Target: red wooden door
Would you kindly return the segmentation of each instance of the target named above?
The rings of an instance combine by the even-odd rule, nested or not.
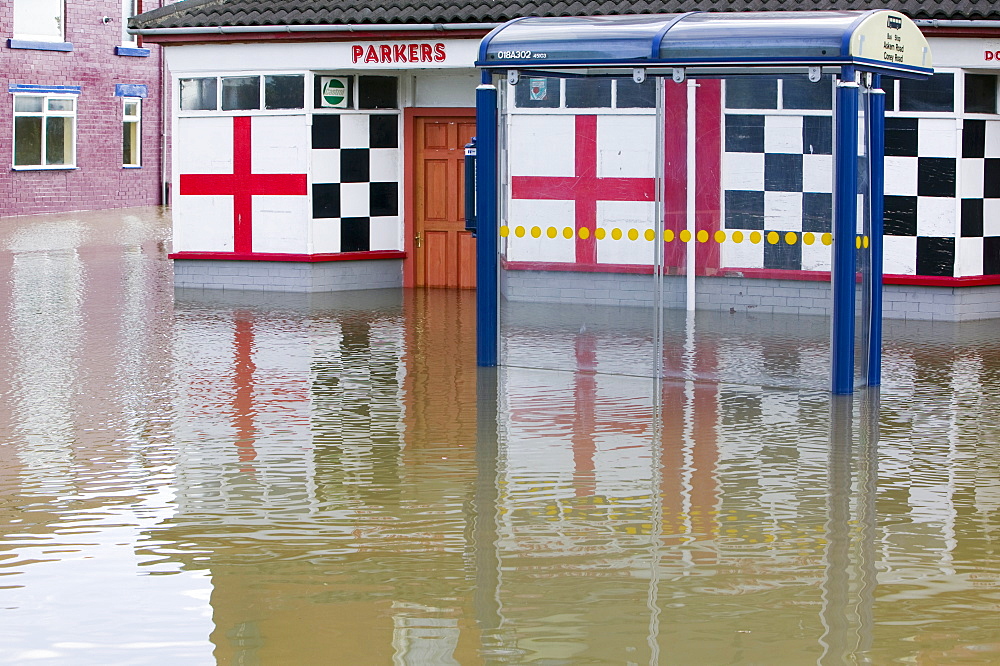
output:
[[[475,241],[465,229],[464,210],[464,147],[475,133],[475,119],[468,117],[415,118],[414,235],[414,245],[416,268],[415,286],[475,288]]]

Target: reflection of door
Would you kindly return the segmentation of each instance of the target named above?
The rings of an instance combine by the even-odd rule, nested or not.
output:
[[[464,147],[475,133],[475,119],[470,117],[416,117],[414,131],[415,159],[414,192],[414,254],[416,262],[415,286],[475,288],[475,242],[470,233],[465,231],[464,208]]]

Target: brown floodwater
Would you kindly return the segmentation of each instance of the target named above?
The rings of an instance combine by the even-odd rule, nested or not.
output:
[[[585,328],[555,307],[511,306],[503,345],[511,365],[491,370],[475,366],[475,305],[473,292],[396,290],[314,296],[173,290],[167,214],[149,209],[0,219],[0,663],[21,664],[998,664],[1000,653],[1000,323],[887,322],[883,388],[835,400],[816,371],[825,326],[758,317],[723,327],[713,315],[688,320],[689,371],[660,381],[634,373],[603,372],[602,327]],[[707,338],[716,373],[699,373],[698,343]],[[627,332],[612,332],[622,350],[630,345]]]

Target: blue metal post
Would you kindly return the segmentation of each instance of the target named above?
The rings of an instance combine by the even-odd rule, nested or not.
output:
[[[881,381],[883,253],[884,193],[884,125],[885,95],[881,88],[880,75],[872,75],[872,89],[868,96],[868,117],[870,144],[869,148],[870,200],[870,265],[871,269],[869,302],[871,307],[870,319],[867,385],[878,386]]]
[[[499,233],[497,204],[498,200],[498,90],[492,83],[492,75],[483,71],[482,83],[476,90],[476,146],[477,150],[476,165],[477,275],[477,366],[492,367],[498,364],[498,241]]]
[[[832,280],[833,303],[831,345],[831,389],[834,394],[848,394],[853,392],[855,316],[855,284],[856,270],[855,241],[857,233],[857,210],[858,100],[859,88],[854,67],[844,67],[837,85],[836,106],[834,185],[834,200]]]

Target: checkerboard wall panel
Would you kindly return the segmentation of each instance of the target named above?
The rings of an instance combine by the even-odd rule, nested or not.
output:
[[[965,276],[997,273],[1000,268],[1000,121],[965,120],[960,134],[954,119],[886,118],[885,197],[885,233],[888,238],[912,238],[912,243],[886,241],[886,271],[931,276]],[[726,117],[722,183],[725,228],[729,229],[823,233],[832,230],[832,120],[830,116],[777,116],[727,113]],[[723,263],[729,266],[829,270],[829,256],[818,256],[815,248],[803,247],[800,254],[763,245],[755,248],[724,248]],[[890,256],[890,252],[911,252],[913,256]]]
[[[312,214],[314,229],[314,252],[344,252],[399,249],[400,199],[400,146],[398,114],[318,114],[313,117],[312,136]]]

